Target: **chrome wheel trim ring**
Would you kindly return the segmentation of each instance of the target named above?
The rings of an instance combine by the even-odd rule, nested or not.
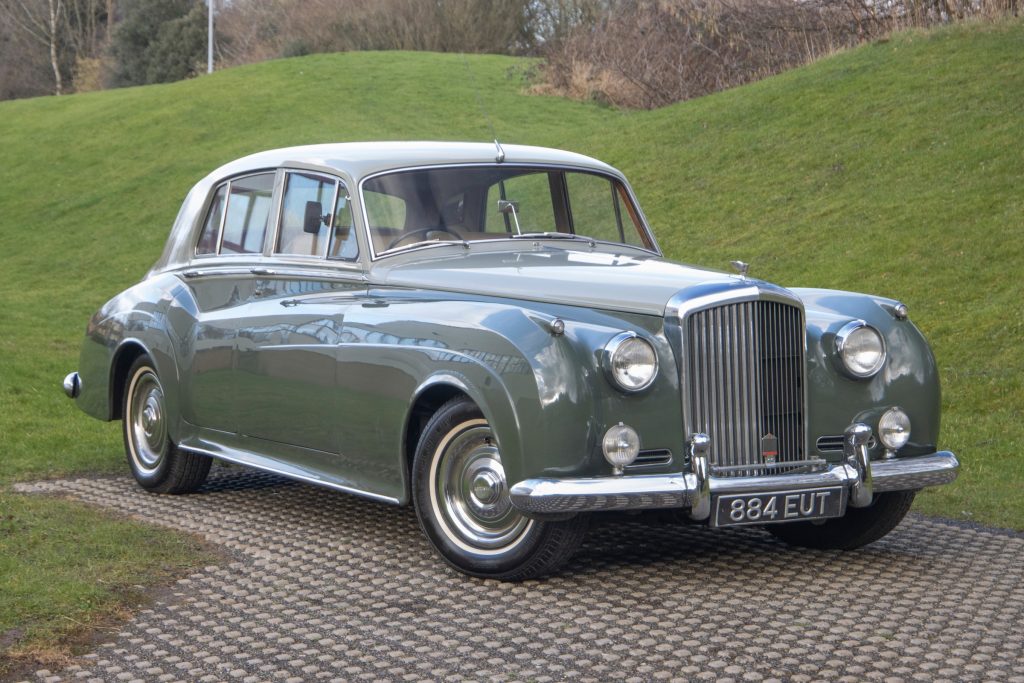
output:
[[[126,405],[128,414],[124,416],[127,424],[129,453],[136,468],[146,474],[151,474],[157,470],[165,458],[169,445],[165,404],[163,390],[158,378],[151,368],[145,366],[138,369],[130,381]]]
[[[534,522],[520,514],[512,505],[498,449],[486,420],[474,419],[460,424],[446,434],[434,452],[429,477],[430,501],[434,515],[449,541],[462,549],[476,554],[493,555],[508,552],[525,539]]]

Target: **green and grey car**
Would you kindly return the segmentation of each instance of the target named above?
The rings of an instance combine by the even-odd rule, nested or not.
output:
[[[449,564],[471,575],[517,580],[553,572],[574,552],[592,515],[615,511],[672,510],[680,521],[716,526],[759,525],[793,545],[849,549],[877,540],[898,525],[920,488],[952,482],[960,466],[952,452],[938,450],[940,393],[936,364],[928,345],[899,301],[847,292],[779,287],[750,277],[683,265],[665,259],[623,174],[586,156],[545,148],[462,143],[353,143],[290,148],[259,153],[227,164],[194,185],[181,208],[162,256],[142,281],[107,302],[89,322],[78,370],[65,378],[64,389],[86,413],[103,420],[121,420],[128,463],[138,484],[153,491],[184,494],[203,485],[213,457],[397,505],[413,504],[426,537]]]

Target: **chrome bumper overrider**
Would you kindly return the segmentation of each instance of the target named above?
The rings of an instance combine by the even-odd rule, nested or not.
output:
[[[845,461],[821,472],[757,477],[716,478],[708,475],[706,449],[699,439],[691,451],[692,473],[565,479],[533,479],[521,481],[510,488],[512,504],[525,514],[550,515],[593,511],[680,508],[690,508],[690,517],[702,521],[711,515],[711,495],[801,490],[840,485],[848,487],[850,507],[862,507],[870,504],[874,493],[914,489],[950,483],[957,478],[959,463],[954,453],[942,451],[929,455],[873,461],[868,460],[867,446],[872,431],[866,425],[854,425],[846,431]]]
[[[81,386],[81,380],[78,372],[72,372],[65,377],[62,384],[65,394],[70,398],[77,398],[80,392]]]

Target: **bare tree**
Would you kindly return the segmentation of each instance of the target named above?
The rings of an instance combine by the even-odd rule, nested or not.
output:
[[[63,0],[0,0],[0,17],[34,40],[48,48],[51,67],[53,71],[55,94],[60,95],[63,91],[63,78],[61,73],[59,56],[62,48],[60,44],[64,17],[64,7]]]

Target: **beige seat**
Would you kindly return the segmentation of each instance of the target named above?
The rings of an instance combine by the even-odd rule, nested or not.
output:
[[[318,256],[322,254],[326,239],[321,239],[320,235],[317,235],[301,232],[286,243],[279,253],[286,254],[309,256]]]

